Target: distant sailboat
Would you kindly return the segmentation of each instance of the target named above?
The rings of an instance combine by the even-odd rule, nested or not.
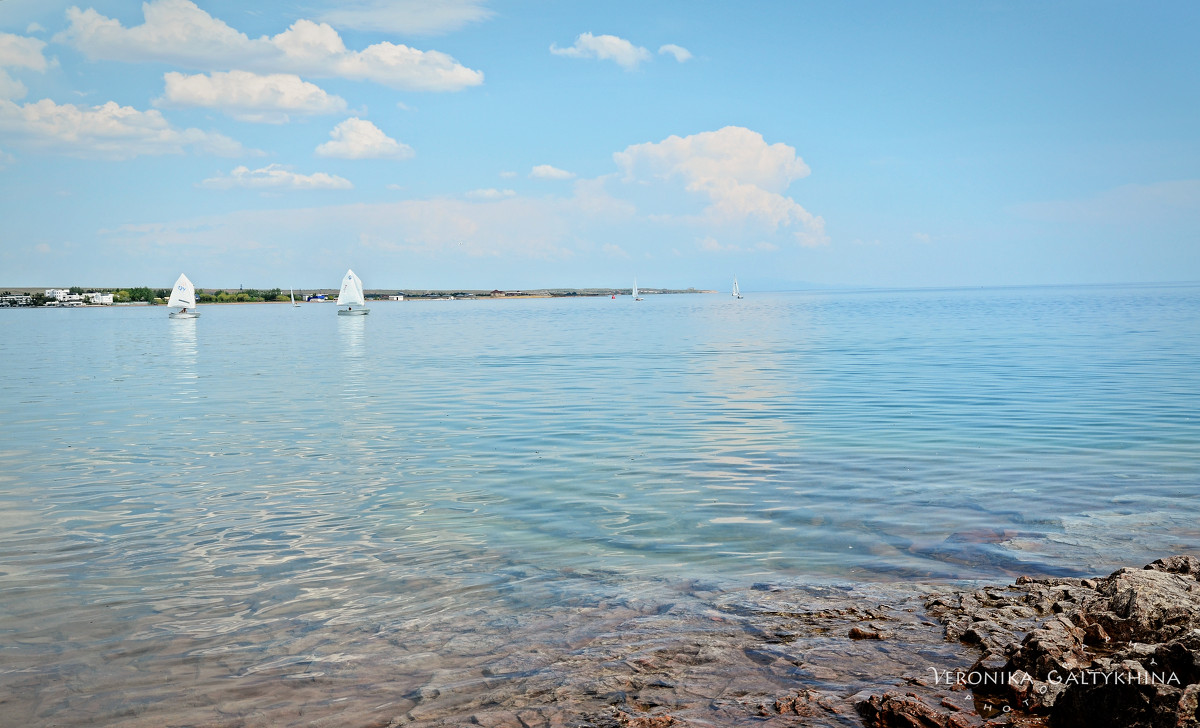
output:
[[[294,289],[289,289],[290,295],[291,303],[294,308],[299,306],[295,299],[294,293]]]
[[[639,295],[638,286],[637,288],[636,276],[632,289],[632,294],[635,301],[639,301],[643,300]]]
[[[171,308],[180,309],[169,313],[169,318],[197,318],[200,314],[195,311],[196,305],[195,291],[192,282],[182,273],[175,283],[173,290],[167,305]]]
[[[365,305],[365,298],[362,283],[352,270],[348,270],[343,280],[337,300],[338,309],[338,315],[365,315],[369,313],[369,309]]]
[[[740,291],[736,276],[733,281],[732,292],[732,296],[736,299],[742,299],[743,297]]]

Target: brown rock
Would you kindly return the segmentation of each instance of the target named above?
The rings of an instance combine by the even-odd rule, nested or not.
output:
[[[982,725],[977,715],[930,705],[912,693],[902,695],[894,692],[885,692],[882,696],[872,695],[856,701],[856,708],[866,728],[965,728]]]
[[[1061,615],[1045,622],[1042,627],[1029,633],[1023,641],[1019,649],[1010,659],[1007,666],[1009,672],[1022,670],[1044,681],[1052,672],[1062,675],[1088,667],[1092,662],[1083,649],[1084,631]]]
[[[1102,625],[1109,636],[1118,641],[1158,642],[1169,640],[1189,630],[1200,628],[1200,584],[1189,574],[1150,569],[1122,569],[1102,580],[1097,591],[1100,596],[1084,605],[1083,609],[1091,620]]]
[[[866,628],[858,626],[854,626],[849,631],[848,635],[851,639],[860,640],[870,639],[873,640],[880,640],[884,638],[883,634],[878,630],[868,627]]]
[[[1200,576],[1200,558],[1190,555],[1176,555],[1170,557],[1159,559],[1144,567],[1146,570],[1158,570],[1171,573],[1184,574],[1189,574],[1193,576]]]

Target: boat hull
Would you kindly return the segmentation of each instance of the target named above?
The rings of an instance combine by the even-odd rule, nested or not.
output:
[[[339,310],[337,315],[343,315],[347,316],[356,315],[365,315],[369,314],[369,308],[361,308],[363,309]]]
[[[169,318],[174,319],[192,319],[197,318],[201,315],[199,313],[191,312],[173,312],[169,314]]]

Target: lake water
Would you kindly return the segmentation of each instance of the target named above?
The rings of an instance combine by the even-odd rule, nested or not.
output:
[[[168,320],[162,307],[0,311],[5,372],[0,382],[0,692],[0,724],[284,724],[354,708],[366,724],[404,700],[457,690],[466,702],[494,664],[557,633],[604,634],[606,607],[647,614],[681,603],[680,630],[706,609],[704,596],[761,583],[886,585],[972,580],[1006,581],[1016,574],[1094,575],[1200,547],[1200,286],[1172,286],[773,293],[603,298],[374,303],[368,317],[338,317],[329,304],[205,306],[199,320]]]

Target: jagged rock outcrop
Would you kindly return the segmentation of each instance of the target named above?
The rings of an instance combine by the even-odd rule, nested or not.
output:
[[[969,671],[971,690],[986,699],[1001,701],[1017,712],[1046,715],[1052,728],[1200,728],[1200,566],[1200,558],[1184,555],[1161,559],[1141,569],[1124,568],[1102,579],[1020,579],[1013,586],[931,599],[926,607],[944,623],[946,637],[977,645],[985,652]]]

